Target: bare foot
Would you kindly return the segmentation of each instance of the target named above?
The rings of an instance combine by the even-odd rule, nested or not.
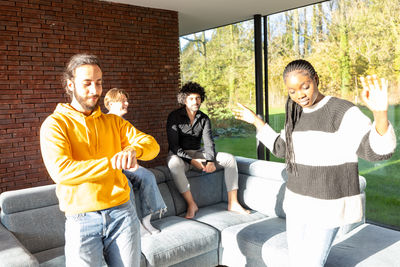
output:
[[[193,205],[188,205],[187,212],[185,216],[185,218],[190,219],[192,219],[195,215],[198,210],[198,206],[195,204],[191,204]]]
[[[237,202],[232,202],[234,203],[229,203],[228,206],[228,211],[231,211],[236,212],[240,214],[250,214],[250,211],[245,209]]]

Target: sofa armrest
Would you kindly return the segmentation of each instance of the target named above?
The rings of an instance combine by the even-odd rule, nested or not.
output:
[[[22,267],[39,266],[39,263],[35,257],[24,247],[22,245],[12,233],[10,232],[0,223],[0,267]]]

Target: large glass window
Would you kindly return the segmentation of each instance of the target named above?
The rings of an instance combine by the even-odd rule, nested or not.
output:
[[[400,132],[400,25],[397,20],[400,9],[399,0],[371,1],[360,0],[356,1],[339,0],[325,2],[310,6],[273,15],[268,18],[268,68],[269,100],[270,120],[272,127],[276,130],[282,129],[284,124],[284,104],[288,95],[284,89],[282,78],[282,70],[287,63],[296,58],[303,58],[311,62],[316,69],[320,78],[320,90],[323,94],[335,96],[346,99],[358,105],[364,113],[373,120],[372,114],[363,104],[360,96],[362,89],[359,82],[359,76],[376,74],[389,80],[389,118],[395,129],[398,141]],[[359,172],[367,179],[367,200],[366,215],[368,220],[394,226],[400,229],[400,154],[397,149],[392,159],[381,162],[369,162],[359,159]]]
[[[254,126],[235,120],[230,110],[239,102],[255,109],[254,66],[253,21],[248,21],[181,37],[181,82],[194,81],[200,84],[205,88],[207,97],[201,108],[211,119],[217,151],[225,151],[235,155],[256,158],[256,143]]]
[[[269,118],[270,124],[277,132],[283,128],[285,119],[284,108],[287,96],[282,78],[282,72],[287,63],[298,58],[306,59],[314,65],[320,78],[319,90],[324,94],[346,99],[358,105],[364,113],[372,119],[372,113],[363,105],[360,95],[362,89],[359,83],[359,76],[376,74],[389,80],[389,119],[395,128],[398,144],[400,137],[400,24],[398,18],[400,7],[398,0],[335,0],[267,16],[267,32],[268,56],[268,78]],[[237,121],[232,116],[230,110],[236,102],[240,102],[255,110],[254,69],[254,37],[253,20],[244,22],[187,36],[181,38],[181,73],[182,83],[190,80],[199,82],[206,88],[207,98],[202,108],[212,119],[217,150],[252,158],[257,158],[254,127]],[[367,179],[367,201],[366,214],[367,220],[395,227],[400,229],[400,153],[397,148],[391,159],[381,162],[367,162],[359,159],[359,173]],[[272,156],[270,160],[283,161]]]

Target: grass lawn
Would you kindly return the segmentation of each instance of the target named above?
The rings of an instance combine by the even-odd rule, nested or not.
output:
[[[366,214],[367,220],[384,224],[400,229],[400,153],[397,148],[392,158],[386,161],[378,162],[369,162],[359,159],[359,165],[360,175],[364,176],[367,180],[366,197]],[[221,151],[228,152],[234,155],[252,158],[256,158],[256,139],[254,135],[249,137],[243,137],[237,138],[233,137],[219,138],[215,140],[216,150]],[[389,119],[395,128],[398,145],[400,141],[400,105],[395,106],[391,106],[389,110]],[[277,131],[284,126],[284,113],[270,114],[270,125]],[[283,162],[283,159],[277,159],[271,155],[271,160]],[[371,117],[371,113],[364,108],[361,108],[367,115]]]

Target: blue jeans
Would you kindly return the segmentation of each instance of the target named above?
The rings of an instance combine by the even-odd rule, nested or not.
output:
[[[331,247],[339,228],[326,228],[318,227],[318,225],[306,223],[298,218],[292,218],[287,213],[286,220],[286,229],[289,254],[290,266],[303,267],[323,267],[328,257]]]
[[[129,201],[121,205],[111,208],[103,210],[72,215],[66,215],[65,232],[65,254],[67,267],[86,266],[103,266],[104,262],[109,266],[140,266],[140,261],[141,249],[139,223],[134,206],[131,201]]]
[[[128,180],[132,183],[133,189],[138,190],[140,199],[141,207],[141,211],[142,217],[146,217],[148,215],[156,213],[160,213],[160,217],[164,213],[167,207],[162,197],[157,184],[154,174],[149,170],[143,167],[139,166],[138,170],[131,172],[132,171],[123,170],[123,173],[127,176]],[[133,190],[131,190],[131,200],[134,202]]]

